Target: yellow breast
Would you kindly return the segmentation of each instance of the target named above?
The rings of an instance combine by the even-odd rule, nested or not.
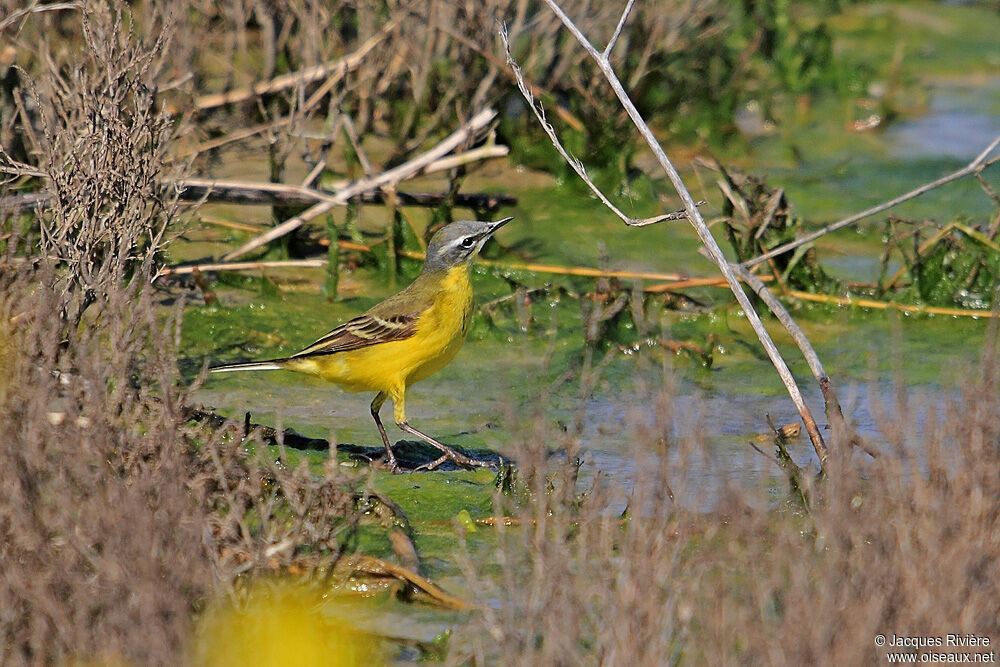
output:
[[[383,343],[324,357],[315,370],[309,371],[350,391],[384,391],[390,394],[427,377],[444,367],[454,358],[465,339],[473,311],[473,295],[468,266],[451,268],[441,279],[433,304],[419,317],[414,335],[407,339]]]

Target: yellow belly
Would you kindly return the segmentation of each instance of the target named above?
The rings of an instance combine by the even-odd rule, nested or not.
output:
[[[442,281],[440,298],[418,318],[415,334],[408,339],[376,344],[369,347],[322,356],[305,358],[288,367],[291,369],[312,374],[339,385],[347,391],[382,391],[394,396],[408,386],[431,375],[444,367],[454,358],[464,341],[472,312],[473,296],[467,270],[463,267],[451,271]]]

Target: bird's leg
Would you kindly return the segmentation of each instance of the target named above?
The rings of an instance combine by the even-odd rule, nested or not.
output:
[[[467,468],[482,467],[487,467],[492,465],[490,462],[471,458],[464,455],[450,447],[425,434],[411,426],[406,421],[397,422],[397,426],[404,431],[420,438],[443,452],[443,456],[432,462],[420,467],[432,470],[447,460],[451,460],[460,466]]]
[[[385,430],[379,416],[379,411],[386,400],[388,396],[385,392],[379,392],[372,401],[370,408],[371,412],[379,431],[387,453],[387,467],[391,473],[396,473],[400,471],[396,458],[392,450]]]
[[[491,466],[490,462],[473,459],[460,453],[416,429],[408,424],[405,413],[405,385],[399,385],[391,394],[394,406],[394,416],[396,424],[400,429],[425,441],[443,452],[443,456],[432,462],[418,467],[432,470],[445,461],[450,459],[460,466],[467,468]]]

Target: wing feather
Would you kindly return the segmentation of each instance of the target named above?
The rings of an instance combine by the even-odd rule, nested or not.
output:
[[[419,313],[396,314],[384,317],[369,312],[342,324],[301,351],[292,356],[292,358],[330,354],[362,348],[382,343],[407,339],[415,334]]]

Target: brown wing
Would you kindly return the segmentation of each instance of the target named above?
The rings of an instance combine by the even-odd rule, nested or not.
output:
[[[419,312],[411,314],[397,314],[385,317],[370,313],[363,314],[339,326],[306,348],[292,356],[291,358],[331,354],[365,347],[386,342],[402,340],[411,337],[415,332]]]

